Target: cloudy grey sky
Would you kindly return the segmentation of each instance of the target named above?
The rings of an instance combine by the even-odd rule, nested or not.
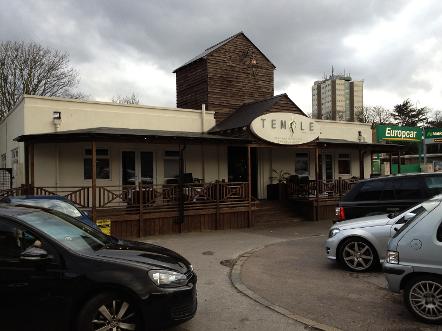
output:
[[[275,93],[285,92],[306,112],[311,112],[311,85],[334,67],[336,72],[350,72],[354,79],[365,79],[364,105],[381,105],[390,108],[407,97],[420,106],[428,106],[436,110],[442,110],[442,1],[435,0],[395,1],[381,0],[222,0],[174,0],[55,0],[0,0],[0,41],[15,40],[33,41],[68,52],[73,66],[79,71],[81,79],[80,90],[90,95],[91,99],[109,101],[113,96],[135,94],[139,96],[143,104],[159,106],[175,106],[175,77],[171,71],[213,44],[242,30],[276,66],[275,77]]]

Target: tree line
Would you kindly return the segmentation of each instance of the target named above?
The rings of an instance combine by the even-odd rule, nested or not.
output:
[[[419,107],[412,103],[411,99],[406,99],[401,103],[394,106],[392,110],[387,109],[381,106],[367,106],[355,111],[355,117],[356,121],[364,123],[370,123],[374,126],[384,124],[393,124],[402,126],[421,127],[442,127],[442,113],[439,111],[432,111],[427,107]]]
[[[70,98],[88,100],[90,96],[78,90],[79,82],[79,76],[78,71],[71,67],[68,54],[52,48],[46,47],[34,42],[5,41],[0,43],[0,121],[11,111],[22,95],[36,95],[41,96]],[[129,96],[114,96],[111,102],[123,104],[139,104],[139,99],[134,93]]]

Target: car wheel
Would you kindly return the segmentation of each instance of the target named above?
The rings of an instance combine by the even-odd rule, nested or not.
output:
[[[139,311],[132,301],[126,297],[114,292],[100,294],[94,297],[85,304],[78,317],[77,327],[77,331],[115,331],[140,330],[141,325]]]
[[[411,280],[406,284],[404,294],[404,300],[408,309],[415,317],[424,322],[442,324],[442,279],[428,275],[424,276],[416,277]]]
[[[376,251],[372,245],[367,241],[361,238],[349,238],[343,242],[340,249],[339,260],[346,268],[352,271],[361,272],[372,270],[379,262],[378,257]]]

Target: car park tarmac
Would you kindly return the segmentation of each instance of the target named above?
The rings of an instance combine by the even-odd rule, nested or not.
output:
[[[408,312],[402,302],[402,295],[392,293],[388,291],[385,278],[381,271],[362,273],[357,273],[346,271],[336,264],[324,258],[323,245],[326,236],[306,237],[267,246],[251,255],[242,265],[241,272],[241,282],[256,294],[275,305],[297,315],[305,317],[318,323],[343,330],[438,330],[438,327],[418,322]]]
[[[326,327],[347,330],[439,330],[436,326],[429,325],[418,322],[409,314],[402,302],[402,296],[390,293],[387,289],[384,275],[379,271],[368,273],[354,273],[343,270],[325,257],[323,245],[331,222],[288,222],[283,224],[259,228],[186,234],[147,238],[148,241],[162,245],[175,250],[186,256],[192,261],[199,278],[198,291],[199,305],[197,314],[193,319],[170,330],[174,331],[209,330],[314,330],[318,328],[298,322],[309,320]],[[230,268],[245,252],[249,252],[241,265],[240,283],[257,297],[261,297],[273,307],[280,307],[276,311],[252,299],[235,288],[230,281]]]

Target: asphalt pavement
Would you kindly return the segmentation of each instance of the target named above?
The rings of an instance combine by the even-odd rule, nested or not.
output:
[[[195,330],[207,331],[214,330],[249,330],[253,331],[266,330],[285,331],[310,329],[303,324],[282,315],[252,300],[237,290],[232,284],[230,278],[230,268],[237,257],[247,251],[309,234],[317,234],[325,226],[319,223],[296,222],[292,221],[275,226],[226,231],[215,231],[199,233],[187,233],[144,238],[145,241],[165,246],[178,252],[190,260],[198,274],[198,298],[199,304],[196,316],[191,320],[170,330],[174,331]]]
[[[365,273],[357,273],[346,271],[333,262],[326,259],[324,249],[325,235],[317,237],[305,237],[271,245],[255,252],[246,259],[241,267],[241,280],[245,287],[249,289],[255,294],[276,306],[282,308],[295,315],[305,317],[318,323],[343,330],[415,330],[439,330],[440,328],[416,321],[406,309],[402,300],[402,295],[393,293],[388,290],[386,280],[381,271]]]
[[[326,259],[323,246],[331,222],[296,222],[295,221],[248,229],[184,234],[146,238],[146,240],[175,250],[191,261],[198,275],[198,312],[193,319],[179,326],[168,329],[172,331],[249,330],[258,331],[277,330],[403,330],[407,331],[442,330],[441,328],[417,322],[408,312],[403,304],[401,295],[393,294],[387,290],[385,279],[381,271],[361,274],[346,271]]]

